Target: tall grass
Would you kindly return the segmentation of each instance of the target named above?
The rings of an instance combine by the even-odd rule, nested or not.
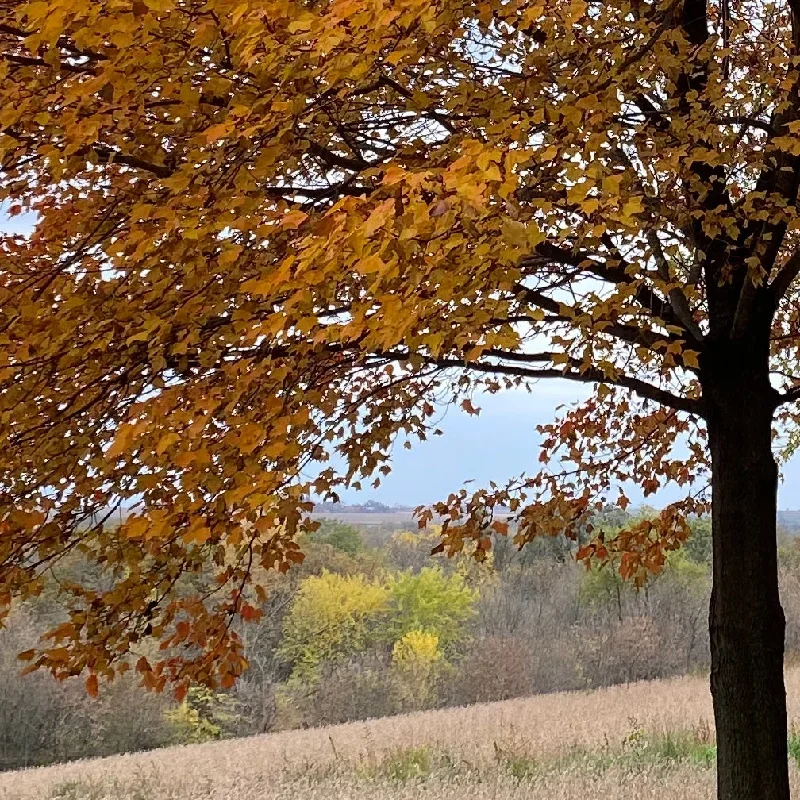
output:
[[[707,679],[690,677],[584,692],[561,693],[503,702],[421,713],[319,729],[293,731],[0,774],[0,800],[329,800],[404,800],[419,797],[441,800],[582,800],[598,796],[612,800],[671,800],[713,797],[715,751]],[[800,720],[800,668],[786,674],[791,719]],[[793,781],[800,788],[800,729],[794,728],[788,745]]]

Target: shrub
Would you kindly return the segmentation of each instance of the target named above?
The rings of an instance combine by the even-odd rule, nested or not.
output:
[[[232,696],[221,693],[216,693],[205,687],[190,687],[185,698],[178,707],[164,713],[173,727],[177,741],[181,743],[199,743],[222,738],[235,728],[237,719],[236,702]]]
[[[420,709],[428,707],[435,699],[437,682],[448,665],[440,651],[438,638],[435,634],[419,630],[413,630],[403,635],[393,646],[392,660],[399,695],[399,704],[404,709]]]
[[[318,680],[311,685],[295,681],[280,688],[277,697],[277,728],[315,727],[389,715],[398,712],[397,695],[390,666],[384,655],[375,651],[353,656],[345,661],[324,664],[319,667]]]
[[[449,687],[449,699],[457,705],[504,700],[533,693],[533,672],[537,660],[531,643],[517,636],[489,635],[470,643],[461,659],[457,662],[455,676]]]

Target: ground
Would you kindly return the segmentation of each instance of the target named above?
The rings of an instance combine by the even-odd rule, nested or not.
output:
[[[626,800],[712,798],[714,793],[714,754],[712,716],[707,677],[690,677],[583,692],[560,693],[315,729],[280,733],[0,774],[0,800],[318,800],[403,800],[424,796],[441,800],[580,800],[596,797]],[[800,667],[787,672],[793,786],[800,792],[800,774],[794,756],[800,757],[800,735],[794,736],[795,722],[800,726]]]

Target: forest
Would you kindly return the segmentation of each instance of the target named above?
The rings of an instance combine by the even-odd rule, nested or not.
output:
[[[468,553],[452,558],[430,556],[438,533],[359,527],[326,518],[304,543],[305,562],[286,574],[270,573],[268,594],[250,621],[239,624],[250,668],[229,691],[193,686],[179,704],[169,692],[149,693],[139,688],[140,676],[129,672],[101,688],[98,698],[89,697],[80,677],[60,681],[40,672],[22,677],[18,655],[60,622],[51,587],[37,599],[18,605],[0,639],[0,765],[5,769],[295,728],[304,728],[419,710],[493,701],[570,689],[586,689],[683,674],[705,674],[710,663],[707,625],[711,551],[710,520],[697,517],[685,547],[670,553],[664,570],[640,588],[620,578],[613,561],[590,569],[574,560],[576,544],[563,537],[542,538],[518,551],[508,537],[496,536],[487,561],[478,564]],[[779,539],[782,598],[786,610],[788,660],[800,653],[800,550],[797,539],[783,531]],[[52,571],[52,581],[93,580],[87,565],[74,556]],[[606,511],[598,522],[611,531],[637,518],[617,509]]]

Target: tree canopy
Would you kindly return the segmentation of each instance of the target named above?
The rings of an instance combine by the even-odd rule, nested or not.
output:
[[[798,320],[800,97],[797,76],[800,34],[790,3],[687,0],[491,0],[323,0],[298,4],[280,0],[6,0],[0,3],[0,199],[10,214],[32,213],[33,230],[0,238],[0,603],[40,591],[47,570],[75,548],[102,567],[106,581],[61,586],[70,616],[46,645],[25,657],[60,674],[111,675],[144,637],[162,640],[164,659],[137,663],[148,684],[231,681],[244,665],[232,619],[257,615],[259,568],[285,569],[302,558],[296,539],[314,497],[387,474],[393,443],[430,436],[444,404],[476,413],[475,395],[557,377],[593,385],[592,398],[546,429],[541,473],[471,494],[461,490],[422,517],[449,515],[441,546],[453,553],[473,538],[479,556],[507,523],[492,516],[501,503],[515,512],[517,545],[543,534],[578,534],[590,514],[610,500],[626,504],[618,484],[632,480],[652,494],[668,480],[686,488],[686,498],[610,539],[600,533],[580,553],[587,559],[618,551],[626,577],[658,569],[689,532],[685,516],[708,509],[707,420],[716,418],[715,380],[766,341],[768,403],[790,427],[796,417]],[[186,589],[186,575],[215,568],[219,589],[199,595]],[[120,506],[130,511],[121,526],[106,524]]]

